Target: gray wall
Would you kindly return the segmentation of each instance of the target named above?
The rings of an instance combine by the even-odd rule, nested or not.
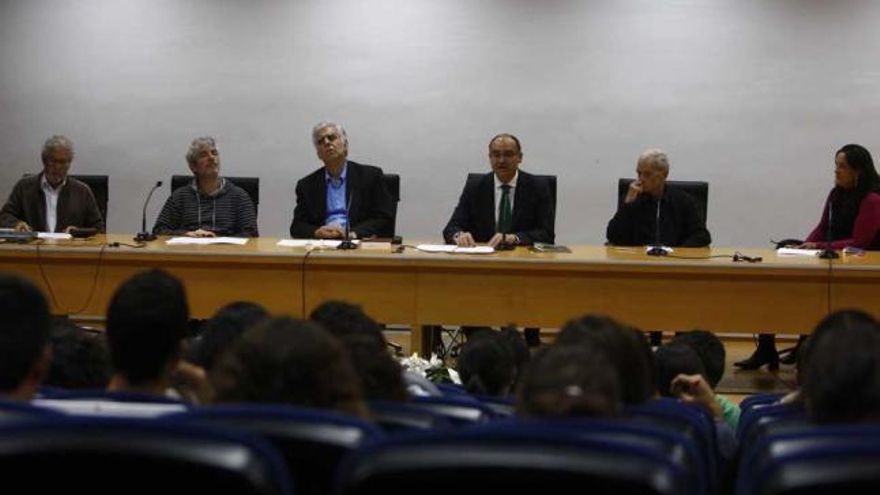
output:
[[[880,104],[880,2],[849,0],[665,0],[305,0],[301,1],[115,0],[0,0],[0,195],[6,196],[21,173],[38,170],[40,143],[51,133],[68,134],[78,146],[73,172],[111,175],[110,231],[137,231],[142,200],[153,181],[187,171],[183,156],[191,138],[208,134],[218,137],[224,174],[261,177],[260,227],[263,235],[287,236],[295,180],[319,166],[308,137],[312,123],[327,118],[343,122],[349,130],[351,157],[402,175],[402,197],[397,230],[409,238],[437,238],[459,195],[466,172],[488,170],[486,143],[497,132],[515,132],[524,143],[524,170],[559,175],[558,242],[600,243],[614,207],[616,178],[632,175],[638,153],[646,147],[665,147],[672,161],[672,178],[710,181],[709,225],[717,245],[766,246],[769,237],[804,236],[814,224],[833,179],[833,151],[847,142],[860,142],[879,154]],[[168,193],[166,186],[154,201],[149,218],[154,218]]]

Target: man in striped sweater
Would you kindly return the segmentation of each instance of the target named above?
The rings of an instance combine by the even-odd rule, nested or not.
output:
[[[255,208],[248,194],[242,189],[219,175],[220,159],[214,137],[199,137],[192,142],[186,155],[187,161],[195,179],[189,184],[174,191],[165,204],[152,231],[160,235],[180,235],[194,237],[210,237],[221,236],[254,237],[258,236]]]

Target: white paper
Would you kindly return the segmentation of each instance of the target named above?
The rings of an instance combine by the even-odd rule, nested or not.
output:
[[[776,250],[778,256],[803,256],[814,257],[819,255],[823,251],[816,249],[809,249],[787,248],[783,247]]]
[[[465,254],[490,254],[495,252],[494,248],[487,246],[461,247],[449,244],[419,244],[416,248],[421,251],[432,253],[442,253]]]
[[[340,240],[314,239],[284,239],[279,241],[276,245],[280,247],[294,247],[317,248],[328,248],[333,249],[337,248],[342,241]],[[361,244],[359,240],[352,240],[357,245]]]
[[[188,237],[182,236],[180,237],[174,237],[166,241],[166,245],[200,245],[223,244],[244,245],[248,242],[249,238],[227,237]]]
[[[41,232],[37,234],[38,239],[54,240],[68,240],[73,239],[71,235],[67,233],[42,232]]]

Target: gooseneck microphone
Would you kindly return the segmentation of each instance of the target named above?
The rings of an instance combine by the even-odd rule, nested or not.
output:
[[[839,259],[839,254],[832,248],[833,232],[832,234],[833,206],[833,201],[837,198],[836,189],[830,196],[828,200],[827,209],[828,213],[827,216],[826,245],[825,249],[819,254],[819,258],[824,259]]]
[[[152,241],[156,239],[156,235],[146,230],[146,210],[153,193],[162,186],[163,182],[161,181],[157,181],[148,194],[143,206],[142,217],[142,230],[134,238],[135,241],[142,242]]]
[[[660,225],[661,215],[660,215],[662,199],[658,199],[657,202],[655,225],[655,237],[653,245],[648,250],[646,254],[652,256],[666,256],[667,252],[662,247],[660,236]]]
[[[344,238],[341,243],[336,248],[342,250],[347,250],[356,249],[357,245],[350,237],[350,213],[351,207],[354,202],[355,196],[353,191],[346,207],[346,220]]]

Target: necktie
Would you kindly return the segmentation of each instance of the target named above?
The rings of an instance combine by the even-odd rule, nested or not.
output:
[[[498,220],[498,231],[502,233],[510,233],[512,226],[512,211],[510,201],[510,192],[511,186],[506,184],[501,186],[502,192]]]

